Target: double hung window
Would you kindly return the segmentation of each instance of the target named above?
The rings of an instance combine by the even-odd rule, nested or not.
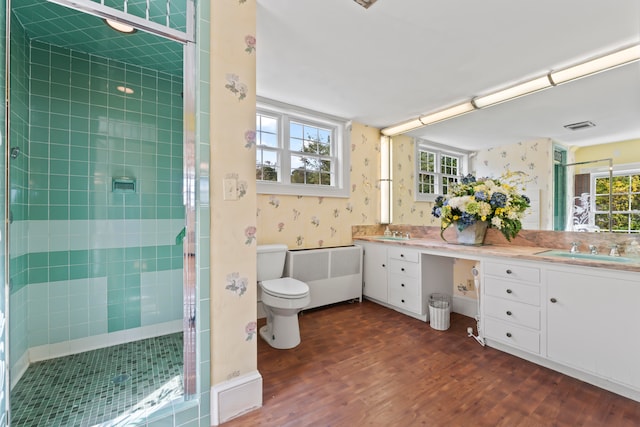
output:
[[[343,120],[318,113],[270,102],[258,104],[256,118],[256,177],[258,193],[348,197],[349,154],[347,136],[347,123]]]
[[[462,152],[458,152],[433,144],[420,140],[415,140],[416,152],[416,172],[415,177],[416,193],[416,200],[421,201],[433,201],[437,195],[443,195],[448,194],[452,186],[459,181],[459,179],[467,173],[468,154]]]

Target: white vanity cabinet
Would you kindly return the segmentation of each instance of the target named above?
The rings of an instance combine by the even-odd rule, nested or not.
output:
[[[423,300],[420,269],[420,253],[416,250],[393,246],[388,248],[387,252],[388,274],[387,278],[388,282],[388,303],[403,310],[419,315],[424,315],[422,300]]]
[[[363,260],[363,295],[369,299],[405,314],[423,321],[428,321],[428,300],[431,293],[442,293],[451,295],[453,287],[453,258],[426,254],[419,249],[411,248],[405,246],[361,241],[356,241],[355,244],[362,247],[364,251]]]
[[[547,358],[591,374],[640,390],[640,335],[636,332],[640,324],[640,273],[632,273],[590,268],[568,268],[550,267],[547,272]]]
[[[482,322],[485,336],[522,349],[535,354],[540,354],[541,330],[541,279],[540,268],[530,265],[520,263],[488,261],[482,264],[483,276],[483,297],[482,301],[484,317]]]
[[[387,246],[383,244],[368,243],[362,242],[356,242],[356,245],[363,247],[363,296],[371,298],[381,302],[386,303],[388,299],[387,292]]]

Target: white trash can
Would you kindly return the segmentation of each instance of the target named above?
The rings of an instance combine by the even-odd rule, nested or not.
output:
[[[434,329],[443,331],[449,329],[450,325],[451,296],[445,294],[435,293],[430,295],[429,300],[429,310],[430,326]]]

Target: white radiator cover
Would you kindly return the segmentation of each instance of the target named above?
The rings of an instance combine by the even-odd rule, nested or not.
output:
[[[287,254],[284,275],[306,282],[310,289],[311,303],[305,309],[313,308],[354,299],[362,300],[362,248],[358,246],[341,247],[300,250],[290,250]]]

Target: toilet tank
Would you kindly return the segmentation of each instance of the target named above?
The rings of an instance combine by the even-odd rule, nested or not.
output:
[[[273,244],[269,245],[257,245],[257,280],[260,281],[281,278],[283,274],[286,255],[288,247],[283,244]]]

